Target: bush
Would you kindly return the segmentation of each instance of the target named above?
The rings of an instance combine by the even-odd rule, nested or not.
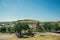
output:
[[[6,32],[6,27],[1,27],[0,30],[0,32]]]

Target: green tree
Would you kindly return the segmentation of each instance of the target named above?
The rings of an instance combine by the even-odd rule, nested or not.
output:
[[[0,31],[2,32],[6,32],[6,27],[1,27]]]
[[[51,24],[46,22],[46,24],[45,22],[43,26],[46,30],[47,31],[51,31],[52,24],[51,26]]]
[[[0,31],[1,33],[1,29],[0,27]]]
[[[20,34],[22,30],[26,30],[30,29],[28,24],[23,22],[24,23],[16,23],[14,27],[15,32],[20,32]]]
[[[41,26],[37,26],[36,29],[37,32],[41,32],[42,30]]]
[[[10,33],[13,33],[14,29],[13,31],[13,27],[7,27],[7,31]]]
[[[29,27],[28,23],[22,22],[24,23],[19,22],[21,23],[16,23],[14,27],[14,29],[16,33],[17,37],[23,37],[25,35],[34,37],[33,36],[35,35],[32,33],[32,29],[30,28]]]
[[[36,29],[37,32],[41,32],[42,30],[42,26],[38,25],[40,24],[38,21]]]
[[[59,25],[56,23],[55,23],[52,28],[56,31],[59,29]]]

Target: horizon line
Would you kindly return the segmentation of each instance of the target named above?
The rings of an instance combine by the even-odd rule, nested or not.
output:
[[[32,19],[19,19],[17,20],[0,20],[0,22],[9,22],[21,20],[33,20],[43,22],[60,22],[60,21],[44,21]]]

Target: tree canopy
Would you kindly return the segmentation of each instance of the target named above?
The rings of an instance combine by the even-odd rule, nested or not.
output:
[[[14,30],[18,32],[21,32],[23,30],[28,30],[29,29],[29,25],[27,23],[23,22],[24,23],[16,23],[14,27]]]

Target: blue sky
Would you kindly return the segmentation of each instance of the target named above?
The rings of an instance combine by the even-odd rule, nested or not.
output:
[[[0,0],[0,21],[11,21],[16,20],[29,19],[43,21],[60,21],[60,0]]]

